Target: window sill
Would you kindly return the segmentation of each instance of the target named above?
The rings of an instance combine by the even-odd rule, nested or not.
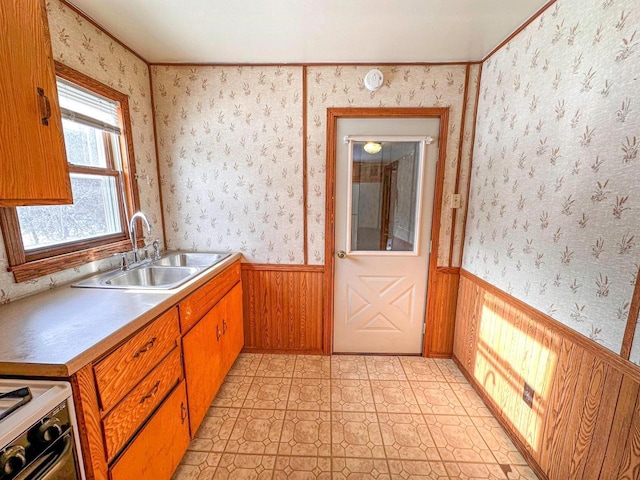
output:
[[[24,282],[72,268],[81,266],[87,263],[111,257],[115,254],[121,252],[126,251],[131,249],[131,243],[128,239],[119,241],[99,246],[42,259],[31,261],[8,268],[14,275],[15,281],[18,283]]]

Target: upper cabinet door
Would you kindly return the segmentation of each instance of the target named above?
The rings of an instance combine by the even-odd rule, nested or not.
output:
[[[1,0],[0,8],[0,85],[0,206],[37,205],[72,203],[72,195],[59,106],[45,0]]]

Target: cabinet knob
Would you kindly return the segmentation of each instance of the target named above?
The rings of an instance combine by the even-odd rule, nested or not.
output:
[[[218,325],[216,323],[216,338],[219,343],[221,337],[221,333]]]

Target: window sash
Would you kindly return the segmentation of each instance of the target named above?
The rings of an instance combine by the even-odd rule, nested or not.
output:
[[[92,117],[61,107],[62,118],[107,132],[112,133],[119,135],[122,133],[120,128],[98,120]]]

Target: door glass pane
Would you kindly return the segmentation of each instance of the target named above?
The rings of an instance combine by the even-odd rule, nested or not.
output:
[[[420,142],[405,141],[401,142],[382,141],[384,142],[352,142],[352,200],[351,223],[351,251],[414,251],[416,242],[416,230],[419,193],[420,157]]]
[[[25,250],[28,251],[48,246],[93,238],[121,232],[120,214],[117,198],[116,178],[112,176],[107,176],[80,174],[71,174],[71,182],[73,194],[73,205],[26,207],[17,208],[19,222]]]

